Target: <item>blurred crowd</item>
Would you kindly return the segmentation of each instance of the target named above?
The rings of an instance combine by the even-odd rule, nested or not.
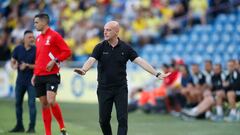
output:
[[[0,61],[5,61],[10,59],[10,54],[14,47],[22,43],[23,32],[27,29],[33,30],[33,18],[37,13],[42,12],[48,13],[51,19],[50,26],[59,32],[65,39],[71,48],[73,52],[72,60],[76,60],[75,56],[86,55],[91,53],[95,45],[102,40],[103,34],[102,34],[104,23],[110,20],[115,20],[119,21],[121,25],[120,38],[136,47],[141,47],[148,43],[155,43],[161,41],[162,38],[170,34],[179,32],[186,28],[190,28],[196,20],[203,25],[207,23],[207,15],[208,13],[213,17],[222,12],[225,12],[230,3],[236,0],[0,0]],[[39,33],[35,32],[35,36]]]
[[[173,115],[181,118],[185,120],[201,118],[205,119],[209,119],[213,121],[219,122],[224,120],[229,122],[240,121],[240,106],[236,103],[240,101],[240,64],[239,60],[229,60],[223,68],[221,64],[213,64],[212,61],[208,60],[205,61],[204,65],[199,65],[194,63],[188,66],[184,64],[183,60],[173,60],[172,64],[168,65],[164,64],[162,67],[163,72],[171,72],[172,74],[168,77],[164,79],[162,84],[157,84],[158,81],[156,80],[151,81],[142,86],[136,87],[132,89],[130,96],[129,109],[129,113],[138,110],[142,110],[146,113],[169,113]]]

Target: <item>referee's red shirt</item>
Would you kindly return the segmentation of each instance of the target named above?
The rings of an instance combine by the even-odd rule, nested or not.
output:
[[[46,68],[47,64],[51,61],[51,57],[50,59],[49,54],[50,53],[56,58],[60,61],[64,61],[65,60],[71,55],[71,51],[63,39],[60,34],[50,28],[48,28],[46,32],[39,35],[36,39],[36,57],[35,62],[34,75],[40,76],[43,75],[57,74],[59,71],[59,67],[55,64],[53,68],[50,72],[46,70]]]

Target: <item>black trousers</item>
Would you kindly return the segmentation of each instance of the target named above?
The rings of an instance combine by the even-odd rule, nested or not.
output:
[[[30,84],[29,85],[21,84],[16,84],[15,93],[16,102],[15,104],[16,110],[17,126],[23,126],[22,116],[23,110],[22,106],[23,102],[23,99],[26,92],[27,90],[28,96],[28,104],[30,117],[30,121],[29,126],[30,128],[34,128],[36,123],[36,116],[37,114],[35,101],[36,95],[36,91],[34,87]]]
[[[127,109],[128,101],[128,90],[127,85],[123,85],[123,86],[108,88],[104,88],[98,87],[97,93],[99,105],[99,121],[102,131],[104,135],[112,135],[112,131],[110,123],[113,104],[114,102],[115,106],[117,115],[118,124],[118,128],[117,135],[127,135],[127,131],[128,127],[127,122],[128,124],[128,113]]]

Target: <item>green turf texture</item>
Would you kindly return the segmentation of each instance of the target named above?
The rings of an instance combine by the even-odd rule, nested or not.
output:
[[[150,115],[145,114],[139,111],[129,114],[129,124],[128,135],[240,135],[240,122],[234,123],[226,123],[224,122],[216,123],[205,120],[187,121],[182,121],[181,119],[173,117],[169,115],[152,114]],[[60,103],[64,117],[66,126],[69,133],[69,135],[102,135],[101,130],[98,123],[98,108],[97,104],[68,103]],[[15,125],[15,117],[14,100],[0,99],[0,135],[28,135],[25,133],[11,134],[7,132]],[[37,118],[36,131],[35,135],[44,135],[44,131],[43,124],[41,116],[40,107],[39,103],[37,103],[37,107],[38,111]],[[28,128],[28,122],[29,118],[28,113],[27,102],[24,102],[24,113],[23,117],[24,121],[25,129]],[[112,115],[112,121],[113,135],[116,135],[117,129],[117,124],[115,112],[115,108]],[[53,135],[59,135],[58,125],[55,119],[53,117],[52,127],[52,131]]]

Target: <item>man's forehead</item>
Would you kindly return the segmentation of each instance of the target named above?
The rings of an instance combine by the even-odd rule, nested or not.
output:
[[[105,24],[104,29],[112,29],[113,26],[109,24]]]

